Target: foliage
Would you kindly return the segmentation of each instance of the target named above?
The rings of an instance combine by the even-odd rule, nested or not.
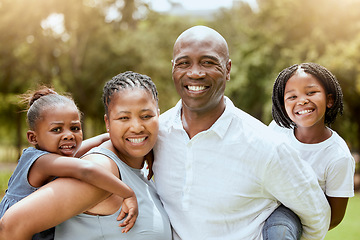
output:
[[[1,142],[20,146],[26,142],[24,113],[19,113],[25,106],[18,106],[15,96],[29,89],[33,89],[39,84],[46,84],[54,86],[58,92],[70,92],[85,116],[84,122],[85,136],[89,137],[104,131],[103,116],[103,109],[101,101],[102,88],[105,82],[118,73],[128,70],[137,71],[151,76],[158,88],[160,99],[160,108],[163,112],[175,104],[179,98],[172,83],[171,70],[172,46],[177,36],[188,27],[199,24],[207,25],[219,31],[228,41],[232,62],[231,80],[227,86],[226,93],[236,105],[268,124],[271,120],[271,94],[273,82],[279,72],[284,68],[296,63],[311,61],[321,63],[337,76],[343,89],[345,100],[345,113],[332,127],[347,140],[353,150],[360,150],[360,103],[359,99],[360,91],[360,16],[358,12],[360,0],[305,0],[301,1],[283,0],[258,0],[258,8],[252,9],[248,4],[241,2],[232,8],[219,10],[213,18],[184,17],[158,13],[151,10],[144,0],[87,0],[77,1],[33,0],[30,5],[27,0],[0,0],[0,98],[2,102],[0,108],[0,126]]]
[[[348,141],[353,150],[360,150],[360,120],[359,116],[360,106],[360,89],[359,40],[360,16],[358,12],[360,5],[360,0],[346,0],[341,2],[334,0],[306,0],[302,1],[282,0],[260,0],[258,9],[252,10],[245,4],[238,8],[233,8],[220,14],[213,24],[224,33],[225,38],[228,39],[232,55],[232,80],[228,83],[227,94],[234,100],[235,104],[266,123],[271,121],[271,97],[272,85],[278,73],[283,69],[296,63],[307,62],[316,62],[325,66],[336,75],[343,89],[345,102],[345,112],[332,127],[337,131]]]

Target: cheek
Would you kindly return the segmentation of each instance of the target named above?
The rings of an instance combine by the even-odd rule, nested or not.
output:
[[[153,122],[148,125],[148,129],[152,134],[157,136],[159,131],[159,124],[158,120],[154,120]]]
[[[285,113],[289,116],[291,116],[292,112],[292,105],[290,104],[285,103],[284,107]]]

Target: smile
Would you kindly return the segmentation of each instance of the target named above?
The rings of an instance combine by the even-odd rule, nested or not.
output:
[[[315,110],[311,110],[310,109],[306,110],[302,110],[296,113],[299,115],[301,115],[313,112]]]
[[[191,91],[196,91],[196,92],[205,90],[207,88],[204,86],[193,86],[189,85],[188,84],[187,89]]]
[[[60,149],[70,149],[75,148],[75,146],[65,145],[64,146],[60,146]]]
[[[132,143],[139,143],[143,142],[146,138],[147,137],[143,137],[141,138],[128,138],[127,140],[131,142]]]

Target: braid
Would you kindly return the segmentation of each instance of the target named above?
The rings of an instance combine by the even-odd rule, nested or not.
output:
[[[325,124],[330,125],[334,122],[338,114],[342,115],[343,111],[343,94],[339,83],[334,75],[328,70],[324,67],[318,64],[314,63],[303,63],[299,65],[296,64],[281,71],[274,83],[272,99],[273,103],[272,110],[272,115],[275,122],[280,126],[288,128],[296,127],[295,123],[291,121],[287,114],[285,110],[284,103],[284,91],[286,83],[296,72],[300,68],[304,70],[304,72],[310,74],[319,80],[323,85],[326,91],[326,94],[332,94],[334,102],[332,107],[326,109],[325,116]]]
[[[328,70],[324,67],[318,64],[314,63],[304,63],[300,65],[305,72],[310,74],[317,78],[321,82],[325,88],[327,94],[332,94],[333,100],[334,102],[332,107],[326,109],[325,116],[325,124],[330,125],[334,122],[338,114],[343,115],[343,95],[341,87],[338,81],[334,75]]]
[[[137,87],[142,88],[150,92],[157,103],[158,101],[158,93],[155,85],[150,77],[137,73],[130,71],[118,74],[105,84],[103,91],[103,97],[102,95],[103,102],[105,109],[105,113],[108,114],[108,105],[110,104],[112,95],[116,92],[120,91],[122,89],[133,88]]]
[[[274,83],[273,90],[272,99],[273,103],[272,108],[272,116],[275,122],[280,126],[287,128],[291,128],[291,126],[296,126],[288,116],[285,110],[284,103],[284,94],[285,86],[287,82],[294,74],[298,68],[299,65],[296,64],[292,66],[285,69],[280,72],[276,79]]]

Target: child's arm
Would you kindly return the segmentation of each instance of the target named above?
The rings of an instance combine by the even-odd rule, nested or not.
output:
[[[90,150],[91,149],[98,146],[104,142],[110,139],[108,133],[104,133],[85,140],[82,143],[80,148],[76,154],[75,157],[80,157]]]
[[[328,201],[331,208],[331,220],[329,230],[330,230],[336,227],[342,220],[345,214],[346,209],[348,201],[348,198],[333,197],[329,197],[327,196]]]
[[[42,186],[55,177],[71,177],[93,185],[106,191],[117,195],[124,198],[124,203],[129,207],[125,221],[120,226],[125,227],[127,232],[134,224],[138,214],[138,207],[135,194],[131,188],[129,187],[113,174],[102,166],[96,163],[86,160],[76,158],[66,157],[49,153],[38,158],[34,163],[29,172],[28,179],[30,184],[35,187],[39,187]],[[120,217],[125,217],[124,213],[120,214]]]

